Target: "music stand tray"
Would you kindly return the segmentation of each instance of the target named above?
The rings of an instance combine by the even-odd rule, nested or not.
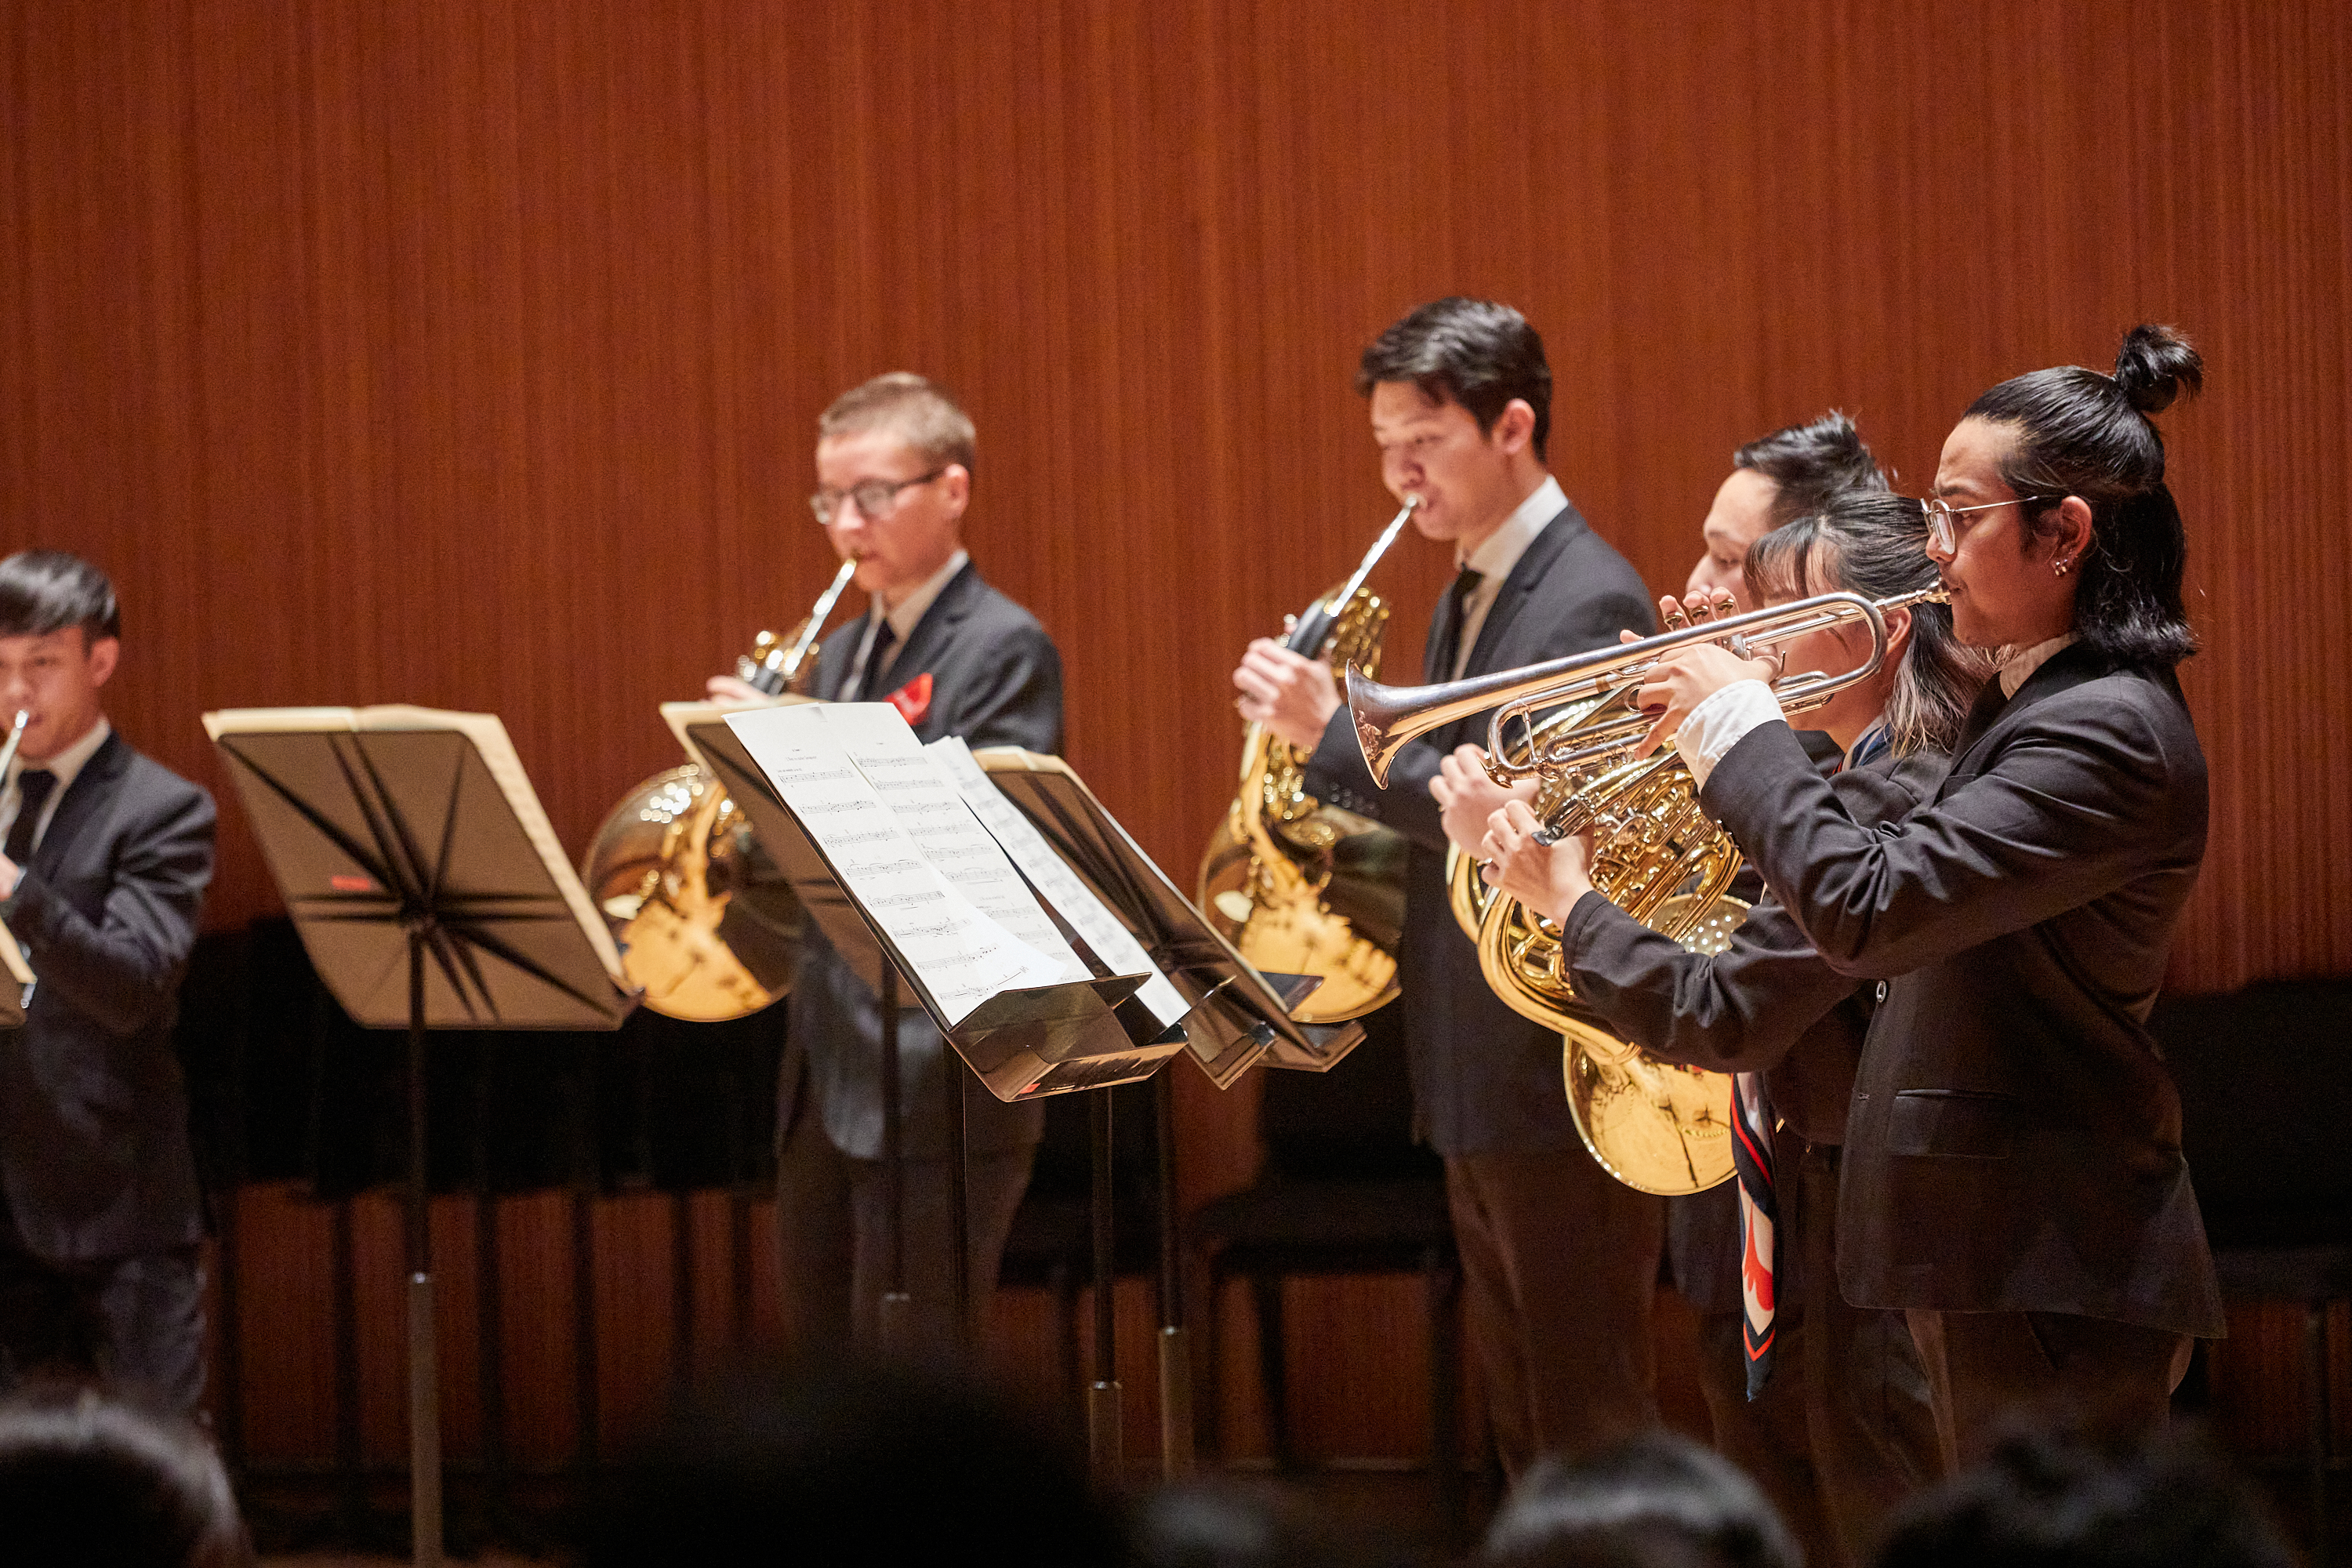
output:
[[[774,784],[713,704],[665,704],[663,714],[696,761],[713,773],[749,818],[765,851],[793,886],[807,914],[870,990],[881,992],[881,964],[890,962],[956,1051],[995,1098],[1008,1102],[1111,1087],[1149,1078],[1181,1047],[1127,1004],[1143,982],[1140,976],[1101,976],[1085,981],[1003,990],[957,1023],[950,1023],[912,967],[899,961],[881,929],[843,888],[832,867]]]
[[[204,716],[313,965],[344,1010],[362,1026],[408,1029],[409,1167],[406,1195],[412,1507],[415,1562],[431,1566],[442,1561],[437,1373],[425,1163],[425,1034],[437,1028],[613,1030],[636,1005],[609,934],[563,855],[500,721],[494,716],[385,707],[220,710]]]
[[[1320,1071],[1335,1067],[1362,1037],[1360,1025],[1311,1026],[1297,1024],[1288,1014],[1318,983],[1315,977],[1260,973],[1210,925],[1062,759],[1013,748],[989,748],[972,753],[996,785],[1031,821],[1063,858],[1124,921],[1175,988],[1193,1005],[1181,1020],[1192,1061],[1220,1088],[1229,1087],[1255,1062]]]

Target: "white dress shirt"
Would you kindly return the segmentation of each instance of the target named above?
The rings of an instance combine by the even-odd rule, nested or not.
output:
[[[110,722],[101,715],[94,725],[64,752],[44,763],[29,763],[20,756],[12,762],[5,785],[0,791],[0,841],[5,839],[19,814],[22,797],[18,785],[19,775],[28,769],[45,769],[55,775],[57,781],[44,803],[35,826],[32,844],[37,848],[53,819],[60,802],[79,773],[111,733]]]
[[[877,596],[870,601],[866,621],[848,675],[840,690],[860,689],[882,622],[887,618],[894,636],[893,652],[903,647],[926,612],[971,559],[967,551],[959,546],[940,570],[911,592],[885,617]],[[884,692],[860,692],[864,700],[879,700]]]
[[[1464,604],[1453,670],[1447,671],[1448,679],[1460,679],[1487,616],[1511,571],[1544,527],[1569,504],[1558,479],[1547,473],[1544,482],[1527,497],[1502,525],[1466,555],[1457,552],[1456,567],[1479,573],[1482,580]]]

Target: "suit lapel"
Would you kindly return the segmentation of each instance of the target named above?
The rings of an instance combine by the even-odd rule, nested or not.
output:
[[[129,748],[119,733],[111,733],[79,773],[67,790],[32,856],[31,865],[50,876],[66,855],[84,826],[96,815],[116,779],[128,764]]]
[[[1563,508],[1529,543],[1513,567],[1482,624],[1470,656],[1463,667],[1465,676],[1487,673],[1510,626],[1531,595],[1575,532],[1585,526],[1572,505]]]
[[[1959,784],[1978,776],[1996,748],[1993,743],[2010,732],[2038,702],[2112,672],[2114,667],[2079,641],[2057,652],[2034,670],[2011,698],[2001,699],[1998,673],[1986,684],[1963,727],[1955,749],[1957,758],[1939,793],[1939,798]]]
[[[924,612],[912,632],[897,649],[887,668],[866,683],[870,699],[879,700],[937,664],[953,637],[956,626],[970,613],[972,597],[981,585],[975,567],[969,561]]]

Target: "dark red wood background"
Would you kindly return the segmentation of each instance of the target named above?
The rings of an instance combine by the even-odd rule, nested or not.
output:
[[[1921,9],[1816,0],[1738,11],[1689,0],[899,4],[471,0],[0,0],[0,542],[72,547],[111,569],[128,603],[128,655],[111,710],[139,744],[218,790],[196,716],[211,706],[406,701],[502,713],[567,845],[673,750],[654,712],[811,600],[832,564],[804,510],[813,416],[839,388],[885,368],[919,368],[961,389],[982,432],[970,541],[985,571],[1052,628],[1068,663],[1070,757],[1180,879],[1229,789],[1238,731],[1224,679],[1242,644],[1341,574],[1389,512],[1349,374],[1361,342],[1412,303],[1453,290],[1507,298],[1545,331],[1559,380],[1553,459],[1571,496],[1656,585],[1678,585],[1731,447],[1764,429],[1842,405],[1915,484],[1967,400],[2001,376],[2061,361],[2104,365],[2132,321],[2177,321],[2208,352],[2211,395],[2164,420],[2194,542],[2192,606],[2209,650],[2184,672],[2214,772],[2213,845],[2173,966],[2187,989],[2352,969],[2352,629],[2344,513],[2352,339],[2352,13],[2330,0],[2155,0],[2127,7],[1973,0]],[[1318,1442],[1409,1449],[1415,1415],[1324,1397],[1362,1381],[1350,1342],[1410,1342],[1413,1296],[1325,1292]],[[282,1331],[248,1374],[289,1454],[316,1438],[315,1300],[288,1296]],[[1194,1195],[1248,1178],[1249,1101],[1192,1080],[1182,1123]],[[271,907],[264,868],[232,807],[210,920],[233,925]],[[1418,543],[1383,570],[1411,650],[1447,563]],[[296,1269],[311,1245],[299,1209],[268,1202],[253,1232]],[[624,1259],[667,1232],[615,1209],[606,1239]],[[521,1212],[508,1220],[518,1258],[556,1243]],[[2232,1378],[2266,1366],[2259,1333],[2231,1342]],[[622,1263],[606,1311],[635,1322]]]

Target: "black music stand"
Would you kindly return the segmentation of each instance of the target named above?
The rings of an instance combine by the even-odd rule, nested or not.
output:
[[[1191,1007],[1177,1026],[1194,1064],[1222,1089],[1257,1061],[1327,1071],[1363,1037],[1359,1024],[1318,1027],[1296,1024],[1288,1015],[1320,984],[1314,976],[1264,973],[1252,966],[1157,867],[1063,760],[1011,747],[973,753],[994,784],[1037,829],[1048,845],[1120,920]],[[1159,1133],[1160,1325],[1157,1343],[1163,1477],[1173,1479],[1192,1472],[1194,1451],[1191,1353],[1184,1317],[1181,1247],[1177,1221],[1172,1087],[1164,1077],[1156,1087]],[[1112,1171],[1110,1103],[1106,1097],[1094,1108],[1096,1378],[1089,1398],[1089,1426],[1098,1449],[1119,1424],[1114,1317],[1109,1309],[1114,1265],[1109,1211]]]
[[[724,785],[816,926],[878,998],[881,1017],[894,1017],[902,985],[929,1013],[955,1054],[998,1100],[1010,1101],[1109,1087],[1150,1077],[1181,1048],[1181,1040],[1132,1002],[1141,979],[1101,974],[1089,981],[1003,991],[953,1025],[918,978],[902,964],[878,922],[850,896],[792,807],[716,709],[705,704],[667,704],[663,715],[691,755]],[[882,1329],[885,1350],[906,1351],[904,1270],[903,1180],[896,1030],[882,1030],[882,1089],[889,1237]],[[963,1106],[961,1075],[949,1072],[950,1133],[960,1152],[950,1163],[954,1321],[970,1331],[968,1217],[964,1194]]]
[[[316,971],[347,1013],[364,1027],[405,1027],[409,1151],[405,1215],[413,1551],[420,1568],[443,1562],[438,1379],[426,1163],[425,1033],[454,1028],[607,1030],[618,1027],[637,1000],[624,985],[610,939],[567,865],[496,718],[413,710],[241,710],[205,716]]]

